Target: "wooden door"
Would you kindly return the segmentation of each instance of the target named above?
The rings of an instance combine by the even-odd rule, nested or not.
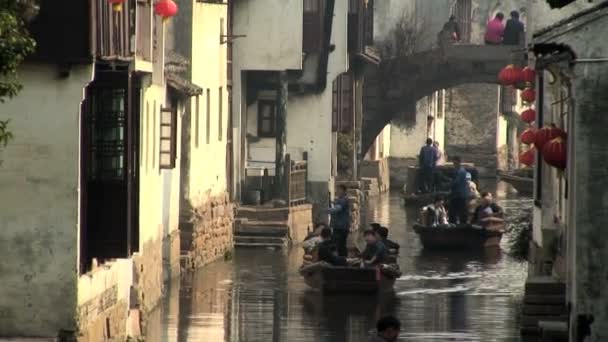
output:
[[[84,266],[89,265],[92,258],[104,259],[126,257],[136,250],[139,242],[138,231],[138,194],[139,190],[138,177],[138,143],[139,91],[131,86],[132,80],[128,72],[101,71],[97,73],[95,80],[87,89],[83,115],[82,154],[82,233],[85,259]]]

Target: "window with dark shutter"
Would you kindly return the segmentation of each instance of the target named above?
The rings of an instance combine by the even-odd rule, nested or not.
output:
[[[303,10],[303,52],[308,53],[321,51],[323,36],[323,17],[325,6],[325,0],[303,0],[304,7]]]
[[[460,34],[460,38],[461,42],[465,43],[469,43],[471,38],[471,30],[472,26],[471,22],[472,8],[472,0],[457,0],[456,5],[454,11],[454,15],[459,26]]]
[[[276,136],[275,124],[276,114],[276,102],[271,100],[259,100],[258,105],[258,137],[265,137],[270,138]]]
[[[343,73],[333,82],[332,97],[332,131],[350,132],[353,127],[354,112],[353,79],[351,73]]]
[[[162,169],[171,169],[175,168],[176,164],[177,136],[177,112],[176,108],[161,108],[160,125],[160,138],[159,161],[159,167]]]

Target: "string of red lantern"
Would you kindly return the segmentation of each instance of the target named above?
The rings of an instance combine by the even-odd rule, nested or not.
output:
[[[155,13],[163,18],[163,20],[167,20],[167,19],[176,15],[178,11],[178,7],[176,3],[172,0],[160,0],[155,4],[154,9]]]
[[[523,165],[529,166],[533,165],[536,158],[536,148],[532,146],[531,148],[526,151],[521,153],[519,157],[519,159],[520,163],[525,164]]]

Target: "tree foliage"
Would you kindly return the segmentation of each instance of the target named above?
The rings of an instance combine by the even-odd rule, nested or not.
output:
[[[22,87],[17,78],[17,69],[26,57],[34,51],[35,47],[35,43],[28,31],[26,25],[26,21],[30,20],[35,14],[37,10],[37,5],[35,1],[31,0],[0,0],[0,103],[4,103],[7,99],[15,96]],[[13,136],[8,127],[9,120],[0,120],[0,145],[6,146],[8,142]]]

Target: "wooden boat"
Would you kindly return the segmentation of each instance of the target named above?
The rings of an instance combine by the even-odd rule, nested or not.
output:
[[[498,247],[505,232],[506,224],[503,222],[484,227],[470,224],[464,225],[452,226],[448,225],[444,226],[427,226],[419,224],[414,224],[413,229],[418,235],[422,244],[425,249],[481,249],[491,247]]]
[[[406,205],[426,205],[432,203],[437,195],[442,195],[447,201],[447,197],[449,194],[449,192],[434,192],[430,193],[405,193],[402,197]]]
[[[402,275],[397,265],[381,265],[375,268],[369,268],[332,266],[324,262],[317,262],[305,265],[300,268],[300,273],[304,278],[306,284],[312,288],[320,290],[325,293],[374,293],[392,290],[396,279]]]
[[[511,172],[498,171],[498,178],[503,181],[510,184],[519,194],[526,195],[532,195],[533,191],[533,177],[523,174],[519,174]]]

